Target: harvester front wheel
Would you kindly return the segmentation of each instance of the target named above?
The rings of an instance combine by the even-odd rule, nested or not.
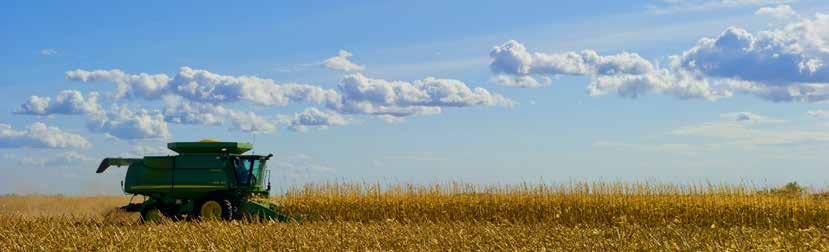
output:
[[[142,209],[140,212],[141,221],[145,223],[158,223],[162,221],[164,215],[163,214],[158,208],[154,207],[149,207]]]
[[[204,220],[219,220],[217,219],[230,220],[232,217],[232,203],[228,200],[220,200],[210,199],[204,201],[200,204],[198,212],[197,212],[199,217]]]

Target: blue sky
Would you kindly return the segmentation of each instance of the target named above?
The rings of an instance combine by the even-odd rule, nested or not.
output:
[[[123,168],[101,176],[91,172],[103,157],[170,154],[164,150],[165,142],[213,139],[255,142],[256,153],[274,153],[272,181],[278,189],[303,183],[333,180],[427,182],[457,180],[473,183],[566,182],[570,180],[643,181],[778,184],[794,180],[821,188],[829,182],[824,176],[829,144],[829,29],[829,5],[821,1],[745,0],[642,1],[512,2],[493,1],[339,2],[307,1],[300,3],[251,2],[240,5],[201,1],[83,2],[7,1],[0,8],[0,76],[0,180],[0,193],[118,193]]]

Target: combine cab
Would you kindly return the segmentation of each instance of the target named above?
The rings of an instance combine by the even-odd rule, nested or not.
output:
[[[243,155],[253,147],[250,143],[222,142],[211,140],[203,140],[199,142],[174,142],[168,144],[168,148],[179,154],[174,156],[149,156],[139,159],[117,158],[105,158],[95,172],[103,173],[111,166],[129,166],[123,186],[125,193],[145,196],[144,203],[132,203],[121,208],[127,211],[140,212],[143,221],[158,221],[163,215],[173,220],[192,219],[273,219],[285,222],[289,217],[278,214],[274,205],[267,203],[259,203],[252,199],[259,197],[268,197],[270,189],[270,184],[265,176],[269,175],[266,163],[274,155]]]

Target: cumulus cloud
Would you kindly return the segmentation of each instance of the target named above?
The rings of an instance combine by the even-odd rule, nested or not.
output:
[[[177,95],[196,102],[219,103],[246,101],[262,105],[275,106],[284,106],[292,102],[302,102],[320,104],[337,103],[337,92],[306,84],[279,84],[272,80],[253,76],[232,76],[216,74],[208,71],[182,67],[176,75],[171,78],[164,74],[149,75],[144,73],[138,74],[127,74],[120,70],[96,70],[92,71],[76,70],[66,72],[66,77],[71,80],[75,80],[83,82],[104,81],[114,82],[119,86],[114,97],[119,98],[129,95],[149,99],[156,99],[166,95]]]
[[[304,132],[309,128],[326,128],[330,126],[338,126],[348,124],[348,119],[335,111],[323,111],[316,108],[308,108],[291,116],[285,115],[278,115],[271,117],[263,116],[259,115],[252,111],[241,111],[229,109],[220,106],[204,103],[200,103],[181,101],[175,101],[166,105],[164,111],[165,121],[173,123],[203,125],[214,126],[228,123],[231,130],[245,132],[268,133],[276,131],[278,127],[283,126],[294,131]]]
[[[512,106],[512,101],[480,87],[472,88],[459,80],[441,79],[430,77],[413,82],[381,80],[369,78],[359,73],[345,76],[336,90],[305,84],[279,84],[272,80],[253,76],[234,76],[222,75],[203,70],[182,67],[174,77],[170,78],[163,74],[127,74],[120,70],[73,70],[66,73],[68,79],[85,82],[108,81],[118,84],[123,94],[152,99],[163,97],[181,97],[192,103],[166,100],[169,110],[166,114],[171,121],[185,123],[214,124],[219,122],[210,118],[188,118],[192,113],[220,111],[218,104],[244,101],[267,106],[284,106],[294,103],[305,103],[321,105],[337,112],[359,114],[385,114],[399,116],[440,113],[442,107],[499,106]]]
[[[351,52],[344,50],[339,50],[338,55],[327,59],[321,62],[321,66],[329,69],[343,71],[348,72],[357,71],[361,71],[365,69],[365,67],[361,65],[356,64],[347,59],[352,56]]]
[[[167,139],[170,135],[167,124],[164,119],[164,115],[159,111],[153,110],[140,109],[136,111],[131,110],[128,106],[124,105],[113,104],[112,109],[102,113],[91,115],[90,121],[87,123],[87,127],[94,132],[105,133],[119,139],[131,140],[142,139]]]
[[[816,118],[829,118],[829,111],[825,110],[811,110],[807,112],[807,114],[808,116]]]
[[[195,101],[216,103],[223,102],[231,102],[243,100],[262,105],[277,106],[285,106],[292,102],[300,102],[320,104],[336,103],[338,98],[336,91],[330,90],[307,84],[277,84],[274,80],[250,76],[233,76],[221,75],[202,70],[196,70],[183,66],[171,83],[174,93]]]
[[[635,98],[650,92],[654,92],[670,94],[680,98],[700,98],[715,100],[730,95],[726,92],[718,91],[711,88],[708,82],[694,78],[686,73],[675,73],[662,69],[635,53],[623,53],[603,56],[592,50],[554,54],[540,53],[532,53],[522,44],[514,40],[510,40],[500,46],[496,46],[490,53],[492,60],[490,67],[498,78],[506,78],[523,79],[523,82],[534,83],[536,78],[543,78],[547,79],[561,75],[588,76],[590,80],[587,89],[589,95],[604,95],[610,93],[616,93],[622,97]],[[540,85],[525,85],[522,87],[540,87]]]
[[[535,88],[542,87],[548,85],[551,81],[551,79],[544,76],[538,76],[543,79],[540,81],[533,77],[524,75],[525,76],[519,76],[499,74],[491,78],[490,81],[491,82],[501,86],[523,88]]]
[[[295,113],[293,118],[291,119],[290,128],[296,131],[305,132],[309,127],[320,128],[326,128],[330,126],[348,125],[349,120],[345,117],[333,111],[321,111],[315,108],[308,108],[303,111],[298,113]]]
[[[397,124],[405,122],[405,117],[399,117],[391,115],[378,115],[378,117],[388,124]]]
[[[91,131],[105,133],[120,139],[165,138],[169,137],[169,131],[164,119],[180,123],[195,123],[200,120],[208,123],[213,119],[209,113],[204,113],[205,108],[189,104],[183,104],[172,102],[168,102],[163,115],[157,111],[141,110],[135,113],[126,106],[113,104],[109,110],[102,109],[97,100],[98,92],[90,92],[85,98],[80,91],[72,90],[64,90],[53,99],[48,97],[31,96],[28,101],[21,105],[14,113],[25,115],[51,115],[55,114],[74,115],[84,115],[88,117],[87,126]],[[220,106],[217,110],[223,109]]]
[[[829,68],[824,63],[829,57],[829,46],[825,41],[828,33],[825,27],[829,27],[829,16],[818,14],[814,20],[804,19],[781,30],[765,31],[753,33],[734,27],[729,28],[716,38],[704,38],[693,48],[674,58],[676,65],[703,78],[723,80],[723,87],[741,93],[751,94],[771,101],[782,102],[798,101],[805,102],[820,102],[829,99]]]
[[[113,97],[120,98],[128,97],[163,101],[162,121],[155,120],[154,114],[147,111],[130,114],[122,107],[116,108],[120,111],[89,113],[93,119],[90,128],[102,132],[116,131],[115,125],[120,125],[119,134],[114,134],[117,138],[158,137],[167,135],[165,122],[181,124],[208,125],[219,125],[229,122],[232,129],[248,132],[272,132],[280,125],[295,130],[302,130],[310,127],[321,128],[347,124],[348,120],[343,114],[383,116],[383,120],[398,122],[407,116],[440,114],[445,107],[502,106],[512,106],[513,102],[499,94],[492,93],[482,87],[471,87],[462,81],[429,77],[411,82],[369,78],[359,73],[345,76],[334,90],[306,84],[279,84],[273,80],[254,76],[232,76],[213,73],[208,71],[182,67],[173,78],[163,74],[129,74],[119,70],[75,70],[66,72],[67,79],[85,82],[103,81],[115,83],[119,89]],[[261,116],[249,111],[236,111],[223,105],[244,102],[266,106],[285,106],[298,103],[318,105],[326,109],[310,108],[294,115]],[[36,111],[31,113],[45,113],[50,100],[35,96],[22,111]],[[128,131],[125,127],[131,123],[142,123],[135,125]],[[340,57],[347,58],[348,53],[341,53]],[[131,116],[137,120],[124,120]]]
[[[784,33],[761,32],[753,34],[740,28],[730,27],[716,38],[704,38],[693,48],[682,54],[678,59],[682,67],[699,72],[707,76],[736,79],[763,83],[770,86],[786,86],[799,83],[816,83],[829,82],[829,69],[822,63],[829,53],[829,49],[820,37],[807,40],[806,36],[820,34],[798,34],[804,30],[794,31],[798,29],[819,29],[815,27],[788,28]],[[829,25],[829,16],[819,16],[818,23]]]
[[[442,107],[498,106],[513,106],[512,101],[498,94],[492,93],[481,87],[471,88],[459,80],[447,79],[439,79],[430,77],[412,82],[400,81],[391,81],[369,78],[359,73],[345,76],[340,83],[339,88],[342,103],[335,107],[338,111],[346,113],[382,115],[391,115],[400,117],[414,115],[433,114],[440,113]]]
[[[78,134],[66,132],[57,127],[49,126],[41,122],[37,122],[30,125],[25,129],[21,130],[15,130],[10,124],[0,124],[0,148],[20,148],[24,147],[33,148],[88,148],[92,145],[85,138]]]
[[[776,123],[783,123],[787,121],[779,119],[772,118],[754,113],[748,112],[732,112],[730,113],[725,113],[720,115],[720,118],[726,121],[734,122],[749,123],[771,124]]]
[[[559,54],[530,53],[524,45],[511,39],[504,44],[493,48],[490,54],[492,58],[491,68],[495,72],[523,76],[531,74],[552,75],[562,74],[571,75],[578,75],[599,74],[603,75],[624,74],[645,74],[653,71],[654,67],[651,63],[637,54],[631,53],[624,53],[607,56],[600,56],[597,52],[590,50],[585,50],[581,52],[570,52]]]
[[[225,115],[229,112],[223,106],[206,103],[202,103],[187,101],[178,96],[168,95],[163,98],[164,103],[163,112],[165,121],[173,123],[182,124],[207,125],[219,125],[223,123]]]
[[[268,118],[260,116],[255,113],[251,111],[242,112],[238,111],[234,111],[230,110],[232,111],[228,111],[228,117],[232,125],[231,129],[240,131],[245,132],[266,133],[275,131],[277,127],[279,120],[276,118]]]
[[[795,0],[661,0],[646,7],[649,13],[660,15],[682,12],[686,12],[709,11],[719,9],[752,6],[760,6],[780,4],[793,2]]]
[[[490,66],[494,74],[521,78],[552,77],[560,75],[588,76],[589,80],[587,90],[590,95],[602,95],[614,92],[623,97],[634,98],[650,92],[669,94],[682,99],[698,98],[714,100],[738,94],[745,94],[776,102],[821,102],[829,100],[829,67],[824,64],[829,58],[829,43],[825,42],[829,34],[829,15],[817,14],[814,19],[803,19],[780,29],[752,33],[740,28],[730,27],[715,38],[702,38],[693,48],[668,58],[666,67],[655,64],[634,53],[623,53],[603,56],[591,50],[553,54],[529,52],[524,45],[516,41],[509,41],[491,51],[492,62]]]
[[[144,73],[136,74],[128,74],[119,69],[86,71],[87,70],[77,70],[67,71],[65,75],[67,79],[84,82],[108,81],[117,84],[117,89],[113,96],[115,98],[122,98],[127,96],[136,97],[140,97],[148,99],[157,99],[167,91],[168,85],[170,78],[164,74],[157,74],[153,75]]]
[[[780,19],[791,19],[801,17],[788,5],[781,5],[777,6],[771,6],[763,7],[757,10],[754,14],[769,16]]]
[[[97,101],[98,96],[98,92],[90,92],[85,98],[80,91],[74,90],[64,90],[57,95],[54,99],[47,97],[32,96],[13,113],[17,114],[36,115],[67,114],[68,115],[81,114],[99,113],[101,109]]]

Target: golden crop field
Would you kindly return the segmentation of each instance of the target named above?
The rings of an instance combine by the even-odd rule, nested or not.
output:
[[[700,186],[681,186],[665,184],[573,183],[558,185],[505,185],[479,186],[456,183],[425,185],[390,185],[362,183],[331,183],[292,188],[286,193],[269,199],[281,205],[282,213],[303,217],[299,223],[187,221],[139,224],[137,214],[129,214],[113,210],[130,199],[124,196],[80,197],[54,196],[0,196],[0,250],[211,250],[294,250],[317,251],[340,250],[395,250],[412,251],[435,250],[520,250],[528,251],[619,250],[706,250],[710,251],[737,250],[829,250],[829,202],[818,195],[788,190],[772,191],[745,186],[704,185]]]

